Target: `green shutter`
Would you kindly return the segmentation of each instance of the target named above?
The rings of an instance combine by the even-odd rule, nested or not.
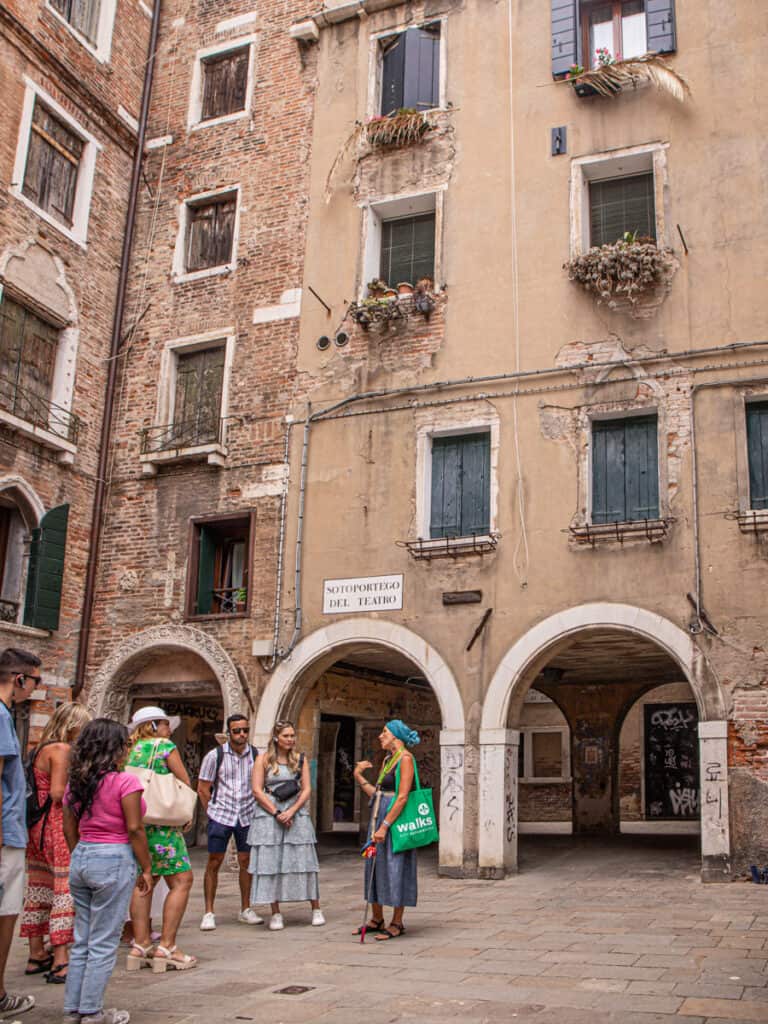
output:
[[[657,421],[655,416],[619,420],[594,422],[592,432],[592,522],[597,524],[659,518],[658,480]]]
[[[63,578],[69,505],[62,505],[50,510],[41,519],[40,526],[32,531],[23,624],[46,630],[57,630],[59,625],[62,582]]]
[[[432,443],[432,469],[430,534],[431,538],[468,536],[486,534],[490,526],[490,436],[487,432],[462,436],[435,437]]]
[[[756,510],[768,508],[768,402],[750,403],[747,407],[747,434],[750,492],[750,508]]]
[[[215,562],[217,546],[215,537],[212,531],[204,526],[199,526],[198,531],[199,542],[198,559],[198,576],[196,614],[211,614],[213,607],[213,592],[215,581]]]

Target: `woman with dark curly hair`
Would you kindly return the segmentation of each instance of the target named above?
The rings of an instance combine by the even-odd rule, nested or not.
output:
[[[66,1020],[76,1024],[126,1024],[131,1019],[127,1011],[103,1008],[104,993],[115,963],[120,934],[132,892],[137,882],[137,861],[142,871],[137,884],[140,892],[148,892],[152,883],[150,856],[142,820],[146,807],[142,798],[143,786],[135,776],[121,771],[128,753],[128,733],[124,725],[101,717],[86,725],[72,749],[69,785],[64,797],[64,830],[71,853],[70,888],[75,904],[74,944],[71,948],[64,1003]]]

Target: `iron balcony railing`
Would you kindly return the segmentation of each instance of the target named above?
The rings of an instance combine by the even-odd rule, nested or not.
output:
[[[204,416],[200,416],[195,419],[143,428],[140,433],[142,454],[158,453],[180,451],[200,446],[222,443],[224,419]]]
[[[81,422],[79,417],[48,399],[21,385],[15,381],[0,375],[0,408],[24,421],[59,437],[73,444],[77,443]]]

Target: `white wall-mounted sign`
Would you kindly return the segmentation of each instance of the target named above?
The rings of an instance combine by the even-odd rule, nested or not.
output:
[[[403,597],[403,574],[357,578],[324,580],[323,592],[323,614],[334,614],[358,612],[387,611],[402,609]]]

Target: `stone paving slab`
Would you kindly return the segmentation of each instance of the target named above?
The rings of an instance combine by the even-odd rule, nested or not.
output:
[[[768,1024],[768,915],[755,913],[755,891],[750,884],[701,885],[695,848],[685,840],[655,844],[634,836],[605,848],[563,837],[527,838],[521,845],[524,871],[498,883],[438,878],[429,854],[420,861],[420,907],[407,913],[408,933],[394,942],[361,944],[350,934],[362,918],[361,861],[356,855],[321,848],[321,890],[328,923],[325,929],[310,928],[307,907],[285,906],[286,930],[280,933],[236,924],[236,878],[223,876],[215,933],[200,933],[202,860],[195,852],[196,883],[179,946],[199,956],[199,969],[179,974],[125,973],[123,949],[108,992],[108,1004],[129,1008],[134,1024],[230,1024],[235,1021],[288,1024],[501,1024]],[[23,978],[24,944],[14,944],[8,978],[10,990],[34,992],[40,1005],[23,1018],[23,1024],[51,1024],[58,1019],[63,995],[61,988]],[[310,990],[298,996],[280,994],[279,988],[302,984]]]

